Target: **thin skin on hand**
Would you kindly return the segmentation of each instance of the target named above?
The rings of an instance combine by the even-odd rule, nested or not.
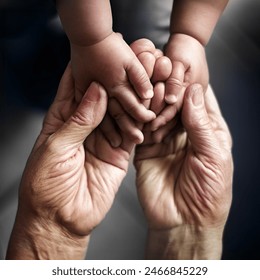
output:
[[[189,135],[184,129],[174,128],[162,142],[152,144],[152,139],[147,139],[149,144],[138,145],[136,150],[135,161],[137,169],[137,182],[139,195],[144,204],[145,211],[148,215],[149,219],[149,223],[152,228],[171,228],[183,223],[206,225],[224,222],[227,214],[227,207],[223,207],[223,204],[228,206],[231,198],[230,194],[232,178],[231,137],[226,125],[220,113],[214,96],[210,87],[206,95],[206,104],[208,117],[205,121],[205,126],[202,122],[204,137],[204,144],[200,138],[197,139],[195,131]],[[190,113],[185,115],[188,109],[185,106],[182,113],[182,121],[184,124],[194,125]],[[206,125],[209,125],[209,131],[206,130]],[[211,218],[216,214],[219,218]]]
[[[72,74],[70,64],[64,74],[56,97],[44,121],[42,130],[27,163],[21,182],[19,198],[19,210],[10,242],[8,257],[12,259],[59,258],[79,259],[83,257],[86,250],[90,233],[103,219],[112,205],[115,195],[128,169],[130,154],[135,144],[122,133],[122,141],[119,147],[113,148],[104,136],[99,126],[106,111],[107,105],[107,95],[103,87],[94,82],[90,86],[79,105],[75,100]],[[67,250],[60,252],[60,241],[67,245]],[[52,249],[46,251],[47,246]],[[27,222],[25,226],[25,218]]]
[[[195,85],[188,88],[184,98],[184,104],[181,117],[183,125],[175,126],[160,143],[156,143],[148,132],[143,144],[137,146],[134,163],[137,171],[137,187],[139,199],[147,219],[149,230],[148,252],[157,258],[175,257],[179,254],[184,258],[190,258],[191,250],[186,250],[184,254],[181,248],[186,248],[191,240],[192,232],[200,238],[207,249],[195,256],[199,258],[219,258],[221,253],[221,239],[231,203],[232,193],[233,162],[231,152],[232,140],[227,126],[221,115],[218,105],[210,87],[204,98],[201,86]],[[166,247],[155,248],[158,237]],[[178,240],[184,242],[181,247],[172,247],[171,242],[177,244]],[[217,246],[214,250],[207,247],[215,242]],[[188,237],[186,241],[181,238],[185,231]],[[194,243],[194,248],[202,245]],[[202,237],[204,232],[206,238]],[[207,236],[206,232],[210,232]]]

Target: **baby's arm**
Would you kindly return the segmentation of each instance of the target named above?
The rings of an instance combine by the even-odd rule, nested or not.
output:
[[[218,22],[219,18],[226,6],[229,0],[175,0],[172,11],[171,24],[170,28],[171,34],[179,33],[188,35],[196,39],[205,47],[209,40],[217,22]]]
[[[124,110],[124,114],[129,114],[134,119],[138,121],[145,122],[149,121],[155,117],[154,113],[146,109],[142,103],[142,99],[151,98],[153,95],[152,85],[146,71],[122,37],[113,32],[112,25],[112,14],[109,0],[95,1],[97,0],[57,0],[57,6],[59,15],[66,33],[70,41],[71,49],[71,60],[73,75],[75,82],[75,95],[76,101],[80,101],[83,94],[92,81],[96,81],[103,85],[108,93],[109,97],[117,99]]]
[[[183,92],[188,85],[195,82],[201,83],[206,91],[208,83],[208,74],[207,65],[204,48],[208,42],[211,36],[221,14],[225,8],[229,0],[175,0],[173,5],[170,29],[171,36],[166,47],[166,55],[172,60],[173,66],[172,74],[167,83],[166,90],[166,101],[171,104],[177,102],[178,98],[182,99]]]
[[[112,14],[109,0],[95,1],[97,0],[57,0],[56,2],[59,15],[62,22],[63,27],[71,43],[76,45],[83,46],[89,46],[101,41],[112,33]]]

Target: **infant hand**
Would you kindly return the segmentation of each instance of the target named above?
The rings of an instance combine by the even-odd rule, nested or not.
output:
[[[188,85],[195,83],[202,84],[204,92],[206,92],[208,84],[209,78],[208,69],[205,52],[205,48],[199,41],[192,37],[184,34],[173,34],[170,38],[166,46],[165,51],[166,56],[170,58],[173,67],[172,72],[169,78],[166,83],[166,93],[165,100],[168,104],[172,104],[176,103],[177,111],[181,108],[183,99],[184,92]]]

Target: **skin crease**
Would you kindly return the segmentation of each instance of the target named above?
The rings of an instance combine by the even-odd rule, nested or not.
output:
[[[193,147],[192,143],[186,131],[180,128],[174,128],[173,134],[168,136],[162,143],[154,143],[147,134],[146,144],[140,145],[136,149],[137,184],[141,203],[143,203],[147,214],[150,227],[155,229],[158,228],[170,229],[183,223],[214,226],[225,223],[229,207],[231,184],[230,174],[232,174],[232,166],[230,136],[221,116],[215,115],[213,111],[208,120],[201,120],[201,126],[205,126],[205,131],[200,132],[205,134],[205,142],[195,139],[202,147]],[[216,102],[210,88],[206,95],[207,101],[216,106]],[[188,122],[192,122],[192,120],[185,120],[185,106],[182,111],[183,117],[183,123]],[[215,137],[210,137],[210,133],[207,132],[207,125]],[[214,130],[212,127],[211,120],[219,123],[213,123]],[[156,186],[151,189],[151,185]]]
[[[20,186],[19,203],[19,209],[11,239],[7,257],[13,259],[23,259],[46,258],[52,259],[61,258],[76,259],[84,256],[90,233],[102,220],[111,206],[122,180],[125,176],[128,168],[130,153],[135,144],[121,133],[122,141],[119,147],[113,148],[106,139],[98,126],[106,112],[107,104],[107,96],[104,88],[96,83],[92,83],[79,106],[74,97],[74,87],[70,64],[66,70],[60,84],[56,98],[44,121],[43,127],[27,163]],[[20,246],[24,247],[23,251],[19,251]],[[25,218],[27,222],[26,229],[24,225]],[[64,246],[64,250],[59,249]]]
[[[101,2],[93,0],[86,1],[82,0],[75,1],[69,0],[59,0],[57,3],[57,8],[65,31],[70,41],[71,49],[71,60],[73,75],[75,82],[75,97],[78,102],[81,100],[82,96],[92,81],[96,81],[103,85],[110,98],[115,98],[123,108],[125,113],[131,116],[135,121],[148,122],[156,117],[154,113],[146,109],[142,102],[143,99],[149,99],[153,97],[152,85],[148,76],[142,65],[136,57],[131,49],[121,36],[114,32],[112,28],[112,14],[109,0],[105,0]],[[128,136],[135,139],[138,135],[134,132]],[[113,114],[109,106],[108,111]]]
[[[204,115],[200,111],[203,106],[191,108],[190,99],[203,94],[201,86],[195,85],[190,88],[185,99],[185,104],[182,110],[182,127],[179,114],[172,120],[172,110],[176,109],[175,104],[169,105],[164,101],[165,91],[165,83],[155,80],[165,68],[159,67],[161,72],[155,72],[159,63],[158,58],[164,59],[160,51],[156,51],[145,39],[134,43],[131,47],[144,66],[149,76],[154,82],[154,97],[151,104],[145,104],[156,113],[160,129],[154,130],[153,124],[146,124],[143,128],[144,142],[136,147],[135,164],[137,171],[137,189],[140,202],[143,207],[148,223],[149,231],[148,235],[147,258],[209,258],[216,259],[220,258],[222,246],[221,242],[224,227],[230,207],[233,166],[231,152],[231,136],[219,109],[211,88],[206,91]],[[181,247],[177,245],[184,235],[191,243],[195,243],[194,247],[182,252]],[[172,240],[175,235],[175,250],[163,248],[156,248],[155,244],[169,244]],[[192,132],[198,130],[202,125],[201,138],[193,136]],[[199,117],[198,127],[190,122]],[[170,63],[165,75],[166,79],[171,72]],[[201,149],[196,142],[203,142]],[[202,245],[198,246],[198,240],[201,240]],[[157,59],[155,65],[153,56]],[[167,57],[164,63],[168,64]],[[196,252],[193,256],[190,252]]]
[[[75,90],[76,101],[80,101],[83,94],[92,81],[96,81],[102,84],[112,99],[112,104],[109,104],[106,125],[108,131],[115,131],[110,118],[115,118],[119,129],[125,129],[124,123],[127,122],[128,129],[123,131],[137,144],[143,142],[143,136],[135,123],[139,122],[146,123],[155,120],[151,125],[154,131],[159,129],[175,116],[182,106],[183,95],[186,88],[191,83],[200,83],[206,91],[208,84],[208,70],[205,55],[205,46],[209,40],[217,22],[228,1],[224,0],[211,1],[201,0],[177,0],[173,2],[170,30],[171,35],[165,49],[165,55],[170,59],[173,66],[170,74],[166,81],[165,100],[170,105],[175,104],[174,109],[165,109],[160,118],[156,118],[151,110],[147,110],[148,106],[143,106],[147,99],[151,99],[153,94],[149,71],[143,68],[141,55],[137,59],[133,52],[140,53],[141,48],[132,51],[121,36],[117,36],[112,27],[112,14],[109,0],[105,0],[101,2],[93,0],[86,1],[82,0],[75,1],[71,0],[57,0],[57,9],[65,31],[70,41],[71,47],[71,59],[76,91]],[[121,143],[120,136],[107,132],[111,144],[115,147]],[[114,108],[121,113],[115,115]],[[162,78],[156,76],[154,82]],[[127,121],[122,122],[125,117]]]
[[[175,111],[181,108],[182,101],[184,92],[188,85],[195,83],[199,83],[204,87],[204,93],[207,89],[209,80],[207,62],[205,56],[205,48],[214,30],[215,26],[219,19],[229,0],[219,0],[215,1],[201,0],[174,0],[173,5],[170,26],[170,36],[165,48],[165,55],[170,58],[173,66],[172,72],[166,83],[166,88],[165,101],[169,104],[177,103]]]
[[[100,223],[110,208],[122,180],[125,176],[128,168],[130,154],[135,144],[127,135],[121,132],[121,142],[116,148],[110,145],[101,128],[107,119],[102,119],[106,112],[107,102],[107,96],[102,86],[93,82],[79,105],[75,99],[71,65],[69,64],[60,83],[57,95],[44,121],[42,130],[29,157],[21,182],[19,198],[19,207],[13,232],[10,240],[7,258],[12,259],[54,259],[58,258],[67,259],[81,259],[85,253],[91,231]],[[110,118],[112,125],[116,128],[116,123]],[[27,222],[27,227],[23,227],[25,218]]]
[[[127,171],[129,154],[134,144],[125,139],[120,147],[116,149],[111,148],[101,132],[98,128],[91,133],[84,142],[80,141],[74,144],[73,133],[73,129],[69,130],[69,124],[64,122],[64,120],[75,122],[79,126],[74,129],[81,129],[80,125],[88,118],[91,125],[87,128],[92,128],[102,120],[102,114],[105,113],[107,101],[98,103],[99,100],[95,101],[97,104],[91,108],[90,113],[84,112],[84,116],[82,111],[68,119],[72,112],[70,103],[74,101],[70,98],[56,99],[57,103],[54,104],[46,118],[44,123],[42,132],[34,148],[34,155],[29,161],[28,169],[33,171],[33,176],[36,178],[42,178],[43,186],[39,185],[38,179],[36,182],[32,182],[32,188],[37,188],[33,191],[37,194],[37,199],[41,199],[44,201],[37,201],[33,207],[37,209],[41,205],[48,204],[48,208],[59,209],[57,214],[62,222],[72,230],[74,234],[83,235],[87,235],[103,218],[108,209],[111,205],[118,188]],[[73,90],[73,84],[71,78],[71,69],[69,65],[65,73],[65,77],[61,83],[60,91],[69,92]],[[102,99],[106,99],[105,91],[101,87],[94,84],[90,90],[95,91],[99,90]],[[59,139],[59,135],[67,135],[68,141],[63,141]],[[53,196],[53,192],[55,192],[55,199],[51,202],[48,198]],[[48,181],[49,188],[45,189],[45,180]],[[111,180],[111,174],[114,174],[115,180]],[[58,107],[63,108],[60,113]],[[86,99],[85,102],[93,102]],[[47,166],[41,166],[46,162]],[[25,175],[24,181],[28,180]],[[63,94],[58,92],[58,96]],[[39,161],[41,165],[36,164]]]
[[[112,205],[116,193],[127,171],[131,152],[135,144],[124,131],[120,133],[120,143],[115,147],[110,144],[102,129],[103,122],[110,121],[116,131],[118,123],[111,118],[106,118],[107,96],[103,87],[95,82],[90,85],[80,104],[75,99],[71,66],[69,65],[64,74],[56,98],[45,119],[41,133],[37,140],[26,166],[21,183],[19,199],[19,207],[13,232],[10,241],[7,258],[14,259],[80,259],[84,257],[91,231],[100,223]],[[143,144],[136,148],[135,164],[137,171],[137,185],[139,198],[145,212],[149,227],[148,252],[152,251],[154,257],[165,258],[164,248],[154,248],[155,244],[169,244],[173,237],[182,240],[183,233],[175,230],[184,227],[186,233],[192,233],[210,228],[212,232],[207,236],[199,236],[200,250],[187,250],[179,258],[190,256],[191,252],[198,251],[196,257],[204,257],[206,252],[212,251],[201,245],[216,236],[220,239],[231,202],[232,167],[231,146],[231,138],[227,127],[222,117],[210,87],[204,100],[201,86],[194,85],[186,90],[180,123],[176,117],[172,122],[168,121],[163,129],[153,130],[151,125],[137,124],[137,128],[142,129],[144,136]],[[158,117],[168,106],[164,100],[165,82],[170,74],[171,66],[160,51],[154,50],[149,41],[140,41],[134,47],[138,57],[153,80],[155,96],[150,104],[146,101],[145,106],[150,108]],[[122,116],[123,107],[117,106],[117,115]],[[153,242],[155,234],[163,242]],[[177,254],[168,248],[169,257]],[[191,241],[196,235],[192,234],[186,238]],[[181,251],[177,241],[175,250]],[[121,105],[116,101],[113,106]],[[25,218],[27,223],[24,228]]]
[[[184,103],[181,115],[181,121],[163,139],[160,143],[153,140],[152,131],[146,131],[144,143],[136,147],[135,164],[137,175],[137,186],[138,196],[148,223],[148,231],[147,258],[189,259],[193,258],[216,259],[221,258],[222,235],[231,204],[232,194],[232,186],[233,164],[231,152],[232,141],[228,128],[220,112],[211,88],[207,90],[204,102],[203,91],[201,85],[193,85],[187,89],[184,98]],[[156,95],[151,106],[155,112],[162,108],[156,108],[160,102],[156,102]],[[182,236],[186,236],[187,244]],[[193,256],[190,252],[196,252]],[[195,245],[190,249],[191,244]],[[202,240],[200,245],[198,240]],[[183,239],[183,243],[179,243]]]
[[[147,215],[149,227],[157,229],[170,229],[183,223],[203,225],[209,225],[213,222],[212,226],[225,223],[231,199],[231,191],[233,167],[231,152],[232,141],[229,131],[220,111],[212,90],[208,88],[204,102],[203,91],[201,85],[195,85],[186,92],[185,99],[181,114],[181,122],[171,120],[172,125],[167,127],[164,134],[160,138],[161,142],[154,140],[154,133],[151,126],[145,126],[145,138],[143,143],[136,148],[135,163],[137,170],[137,185],[140,201]],[[164,99],[165,85],[158,82],[155,86],[155,95],[150,105],[151,109],[158,115],[168,106]],[[149,64],[143,61],[145,68],[149,70]],[[214,217],[215,212],[220,217]],[[198,132],[194,134],[196,126]]]
[[[138,145],[144,141],[142,129],[143,125],[137,122],[126,113],[123,108],[117,100],[116,98],[109,101],[109,111],[110,113],[106,114],[105,119],[101,124],[101,128],[111,145],[115,147],[121,143],[120,131],[124,132],[131,139]],[[159,82],[165,82],[169,76],[172,70],[171,62],[160,50],[156,49],[153,43],[147,39],[139,39],[132,43],[130,46],[134,53],[141,63],[147,72],[149,77],[153,83],[155,85]],[[165,123],[169,121],[168,117],[172,117],[171,109],[175,106],[168,106],[166,113],[163,111],[157,116],[155,120],[156,129],[162,127]],[[155,139],[159,140],[162,138],[166,129],[163,127],[154,133]],[[142,102],[147,109],[150,105],[150,99]],[[164,95],[164,88],[160,88],[159,91]],[[157,88],[158,86],[154,86],[154,91],[158,91]],[[112,121],[116,118],[116,123]]]
[[[184,34],[172,34],[165,48],[165,54],[169,57],[172,62],[173,68],[171,75],[167,81],[166,90],[167,90],[165,98],[167,103],[176,103],[180,98],[182,101],[184,92],[188,85],[192,84],[196,82],[203,86],[204,91],[206,91],[208,85],[209,77],[207,62],[206,58],[205,49],[203,45],[197,40],[191,36]],[[179,102],[176,106],[178,105],[178,109],[179,111],[183,102]]]

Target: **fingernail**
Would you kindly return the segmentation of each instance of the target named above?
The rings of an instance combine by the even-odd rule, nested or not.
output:
[[[88,89],[87,88],[87,92],[86,97],[88,101],[93,102],[98,102],[100,98],[100,92],[101,88],[100,87],[96,82],[92,82]]]
[[[166,95],[165,98],[165,102],[168,104],[172,104],[176,103],[178,99],[176,95],[171,95],[173,94],[170,95]]]
[[[156,115],[153,111],[149,110],[148,110],[150,113],[150,119],[152,120],[156,119]]]
[[[145,97],[145,98],[150,99],[154,96],[154,93],[152,89],[150,89],[146,92]]]
[[[136,134],[135,143],[136,144],[141,144],[144,140],[144,136],[142,132],[140,130],[137,136]]]
[[[202,104],[203,98],[203,91],[201,86],[199,85],[195,85],[194,87],[193,85],[192,92],[192,97],[191,95],[193,105],[196,106],[198,106]]]
[[[113,148],[118,148],[121,144],[121,140],[117,139],[112,139],[110,143]]]

